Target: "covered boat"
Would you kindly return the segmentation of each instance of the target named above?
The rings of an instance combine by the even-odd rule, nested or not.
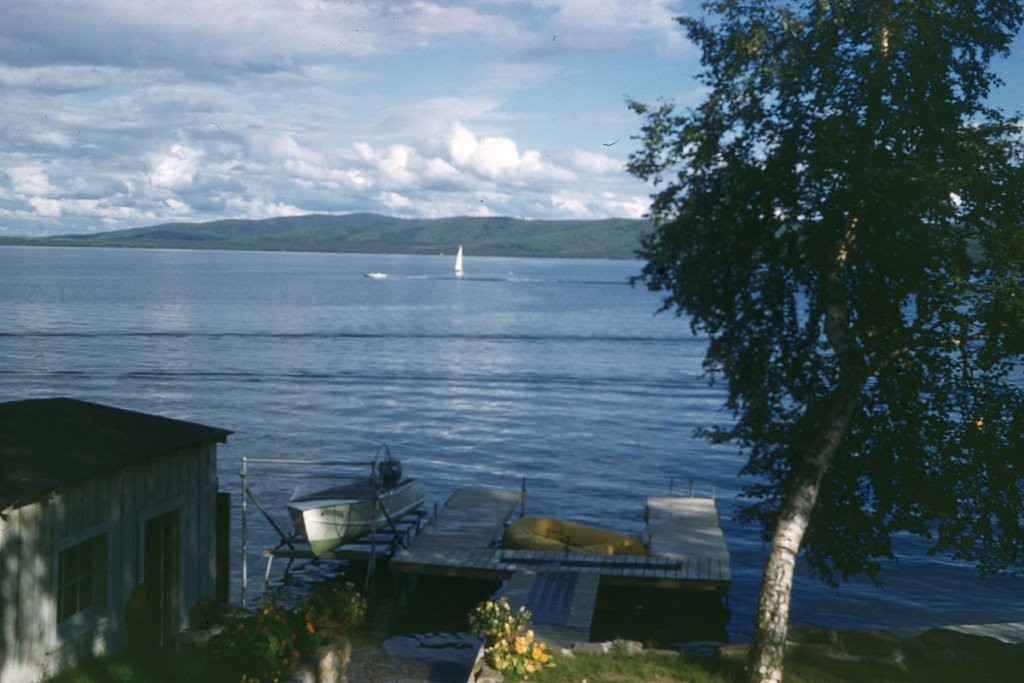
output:
[[[423,504],[425,495],[422,482],[418,479],[402,478],[401,462],[391,458],[388,452],[386,459],[374,462],[371,476],[364,480],[353,481],[292,498],[287,507],[295,530],[307,540],[313,553],[319,556],[376,530],[388,528],[392,523]]]
[[[630,536],[603,528],[547,517],[525,517],[508,525],[503,534],[502,547],[512,549],[557,551],[569,553],[611,555],[647,555],[648,551],[640,537]]]

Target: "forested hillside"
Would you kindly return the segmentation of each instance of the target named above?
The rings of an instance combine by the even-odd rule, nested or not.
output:
[[[402,219],[367,213],[342,215],[312,215],[254,220],[226,220],[204,223],[175,223],[84,235],[69,235],[46,238],[6,238],[3,243],[50,245],[210,249],[313,251],[424,254],[452,252],[461,244],[475,255],[583,258],[634,258],[640,236],[648,224],[642,220],[612,219],[593,221],[554,221],[526,220],[503,217],[458,217],[435,219]]]

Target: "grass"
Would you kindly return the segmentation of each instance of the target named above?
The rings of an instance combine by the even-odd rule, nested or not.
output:
[[[838,631],[826,628],[793,626],[789,630],[785,683],[928,683],[1024,681],[1024,645],[1009,645],[994,639],[937,629],[909,639],[878,631]],[[573,657],[555,655],[557,665],[530,678],[542,683],[738,683],[745,680],[746,645],[729,645],[710,655],[681,655],[671,650],[641,649],[619,640],[607,654],[574,653]],[[243,671],[259,675],[259,663],[230,656],[207,645],[192,645],[178,653],[167,650],[138,655],[124,654],[96,659],[50,679],[48,683],[114,683],[241,682]],[[466,613],[484,596],[491,594],[496,587],[486,583],[475,592],[460,582],[458,591],[444,581],[425,581],[400,609],[393,595],[378,596],[366,622],[348,632],[355,651],[374,657],[381,642],[394,634],[467,630]],[[666,601],[669,611],[676,612],[682,608]],[[605,614],[609,623],[623,618],[619,611],[615,619]],[[644,611],[645,620],[659,615]],[[635,596],[625,595],[627,604]],[[616,638],[606,634],[599,639]]]
[[[902,639],[884,632],[858,631],[841,632],[817,628],[793,628],[793,640],[787,648],[785,679],[787,683],[947,683],[998,683],[1024,680],[1024,645],[1011,645],[992,639],[935,629],[915,638]],[[747,650],[745,646],[727,646],[717,656],[695,657],[655,651],[635,652],[618,643],[609,654],[578,654],[571,658],[558,658],[555,668],[546,670],[536,677],[538,683],[639,683],[738,683],[746,680],[744,670]]]
[[[47,679],[47,683],[174,683],[188,681],[240,681],[243,668],[238,662],[215,661],[192,649],[179,654],[168,652],[151,653],[146,656],[134,656],[122,654],[111,656],[101,656]]]
[[[562,683],[586,681],[592,683],[737,683],[743,680],[743,666],[741,661],[718,657],[695,657],[681,656],[673,652],[649,651],[641,653],[633,653],[621,643],[616,643],[608,654],[577,654],[570,658],[558,657],[556,666],[540,673],[535,680],[539,683]]]
[[[882,632],[836,632],[821,628],[795,633],[798,641],[791,644],[787,654],[786,683],[949,683],[967,681],[982,683],[1024,680],[1024,646],[1008,645],[989,639],[933,631],[914,639],[900,639]],[[556,666],[531,678],[539,683],[706,683],[738,683],[744,680],[745,647],[729,646],[716,656],[681,656],[673,652],[649,650],[638,653],[618,642],[609,653],[558,657]],[[180,654],[167,652],[142,658],[126,656],[103,657],[49,679],[49,683],[174,683],[186,681],[241,681],[241,669],[237,663],[211,660],[201,649],[190,649]]]

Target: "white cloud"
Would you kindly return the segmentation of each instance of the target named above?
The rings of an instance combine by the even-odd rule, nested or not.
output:
[[[567,190],[562,192],[550,194],[550,201],[562,214],[573,218],[584,219],[617,217],[637,219],[644,217],[649,207],[649,201],[646,197],[637,195],[623,195],[613,192],[603,192],[596,195]]]
[[[175,189],[192,183],[198,168],[199,161],[203,155],[202,151],[189,148],[179,144],[173,144],[168,152],[157,156],[152,162],[149,180],[152,185],[158,188]]]
[[[455,123],[448,143],[452,166],[470,169],[480,175],[493,180],[501,178],[523,180],[554,180],[569,181],[574,179],[572,172],[543,161],[539,152],[535,150],[528,150],[520,155],[516,142],[508,137],[498,136],[486,136],[478,138],[473,132],[460,123]]]
[[[563,212],[575,218],[581,218],[585,217],[589,214],[589,210],[585,202],[581,198],[555,194],[551,196],[551,203]]]
[[[414,0],[402,3],[348,3],[313,0],[227,0],[183,6],[177,1],[78,0],[57,5],[29,0],[5,0],[0,35],[4,58],[0,68],[0,217],[13,234],[118,228],[163,221],[275,216],[313,212],[377,211],[408,216],[503,215],[531,218],[590,217],[643,213],[647,189],[623,172],[626,142],[606,150],[599,143],[626,137],[640,127],[622,103],[622,94],[652,71],[644,59],[656,60],[680,36],[671,3],[643,0],[580,1]],[[601,52],[600,87],[588,90],[595,52]],[[612,50],[634,50],[618,64]]]
[[[44,217],[59,217],[62,213],[61,205],[59,201],[40,197],[32,197],[28,202],[35,210],[38,215]]]
[[[387,187],[394,188],[406,187],[416,184],[417,180],[416,170],[422,166],[422,161],[415,150],[407,145],[393,145],[381,150],[376,149],[366,142],[355,143],[354,148],[360,159],[370,166],[377,173],[377,184]]]
[[[185,214],[192,212],[191,206],[184,202],[173,198],[169,198],[164,201],[174,214]]]
[[[41,167],[35,166],[18,166],[7,169],[6,174],[11,179],[13,190],[17,193],[35,196],[44,196],[53,194],[55,190],[48,177]]]
[[[382,192],[379,196],[379,200],[382,205],[394,210],[403,210],[413,206],[413,202],[400,194],[393,192]]]
[[[576,170],[582,173],[595,174],[610,174],[618,172],[624,172],[624,165],[622,161],[613,158],[606,155],[587,151],[576,150],[571,153],[569,160],[569,164]]]
[[[602,0],[598,3],[591,0],[537,0],[538,4],[553,10],[552,25],[557,26],[556,39],[587,49],[605,51],[620,50],[629,44],[643,41],[664,52],[682,52],[690,49],[690,44],[673,20],[683,13],[678,3],[671,0]]]
[[[272,139],[269,144],[269,151],[272,156],[278,159],[294,161],[301,161],[313,165],[322,165],[324,160],[323,155],[315,151],[301,145],[290,135],[284,135]]]
[[[70,92],[117,86],[123,87],[129,83],[138,83],[140,80],[136,72],[118,67],[90,65],[56,64],[56,65],[21,67],[0,64],[0,86],[28,90]]]
[[[295,206],[262,198],[243,199],[239,198],[232,198],[227,201],[227,207],[242,217],[252,219],[258,219],[285,216],[296,216],[309,213]]]

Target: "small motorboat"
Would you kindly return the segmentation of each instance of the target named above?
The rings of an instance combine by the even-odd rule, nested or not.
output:
[[[640,537],[631,536],[603,528],[547,517],[525,517],[508,525],[503,534],[502,547],[511,549],[556,551],[568,553],[607,555],[625,555],[644,556],[649,554]]]
[[[402,478],[401,461],[392,458],[388,451],[384,460],[374,459],[370,478],[357,480],[296,497],[289,501],[287,508],[296,532],[307,540],[314,555],[322,556],[336,548],[373,532],[386,529],[402,517],[423,504],[425,497],[423,483],[419,479]]]
[[[387,273],[379,271],[364,272],[364,277],[372,279],[385,279],[388,277]]]

